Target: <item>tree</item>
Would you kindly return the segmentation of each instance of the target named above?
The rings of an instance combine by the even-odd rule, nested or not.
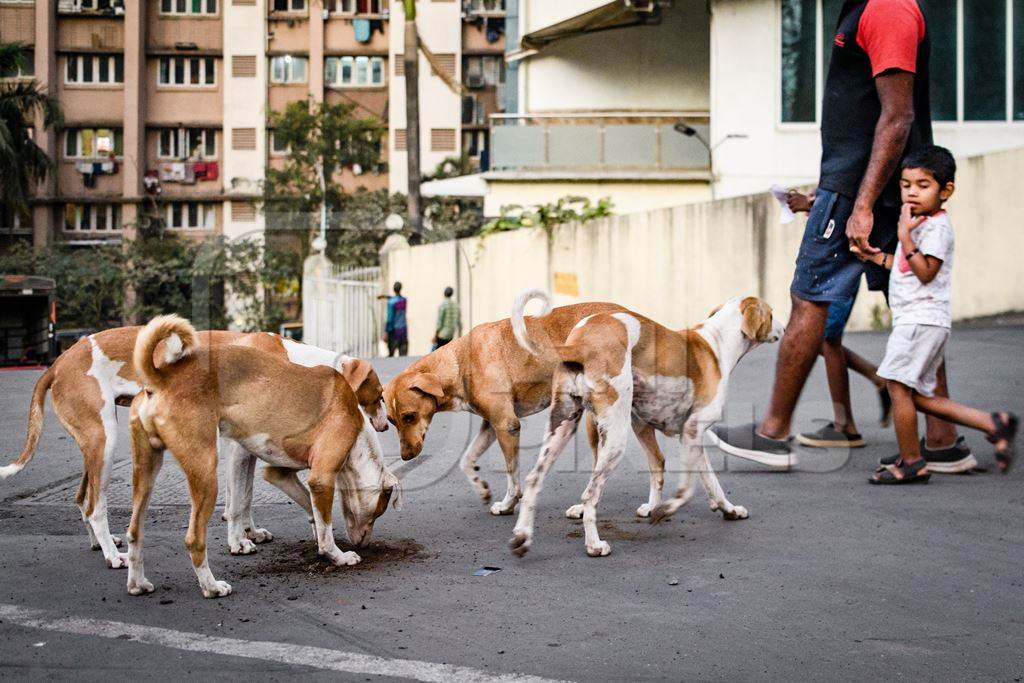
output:
[[[295,230],[304,235],[314,226],[314,219],[325,205],[328,212],[339,209],[344,193],[337,175],[346,167],[372,168],[380,164],[380,143],[384,129],[376,119],[353,117],[354,104],[331,104],[307,100],[290,103],[283,111],[269,114],[276,142],[289,146],[283,168],[268,166],[263,186],[264,208],[270,230]],[[320,169],[324,169],[324,183],[319,182]]]
[[[419,238],[423,231],[420,190],[420,127],[418,85],[418,73],[419,41],[416,23],[416,11],[415,0],[404,0],[405,23],[404,28],[404,72],[406,103],[406,140],[408,187],[407,207],[409,224],[413,234]]]
[[[34,185],[44,180],[53,163],[31,137],[30,130],[37,114],[41,114],[43,127],[60,126],[63,118],[57,100],[42,90],[36,81],[13,81],[0,84],[0,200],[22,211],[27,206],[28,198]],[[15,74],[27,69],[26,46],[16,43],[0,43],[0,75]]]

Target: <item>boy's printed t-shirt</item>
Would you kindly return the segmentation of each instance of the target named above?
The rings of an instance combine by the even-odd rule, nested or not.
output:
[[[889,288],[889,301],[894,325],[914,324],[951,327],[951,278],[955,241],[952,226],[945,210],[931,216],[911,233],[911,238],[920,253],[940,259],[942,263],[934,279],[926,284],[922,283],[913,272],[900,244],[896,250]]]

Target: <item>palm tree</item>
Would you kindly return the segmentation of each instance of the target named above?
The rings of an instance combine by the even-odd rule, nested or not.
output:
[[[62,115],[57,100],[42,89],[36,81],[19,80],[0,83],[0,201],[19,210],[25,208],[32,188],[46,177],[52,166],[51,160],[32,138],[31,130],[37,114],[41,114],[44,128],[62,125]],[[0,43],[0,74],[17,73],[26,66],[25,45],[16,43]]]

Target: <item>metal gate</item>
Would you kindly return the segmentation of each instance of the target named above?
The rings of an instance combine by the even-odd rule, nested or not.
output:
[[[381,267],[339,269],[321,254],[306,258],[303,280],[303,341],[325,349],[361,358],[377,358],[382,333],[381,304],[377,297],[381,290]]]

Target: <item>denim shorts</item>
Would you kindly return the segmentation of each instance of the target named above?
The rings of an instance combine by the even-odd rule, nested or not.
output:
[[[836,300],[830,303],[828,311],[825,332],[825,339],[830,340],[837,340],[842,337],[857,297],[852,298]]]
[[[849,251],[849,244],[846,234],[846,224],[852,212],[854,200],[832,191],[818,188],[798,254],[791,292],[803,300],[815,302],[830,302],[855,298],[864,269],[864,264]]]

